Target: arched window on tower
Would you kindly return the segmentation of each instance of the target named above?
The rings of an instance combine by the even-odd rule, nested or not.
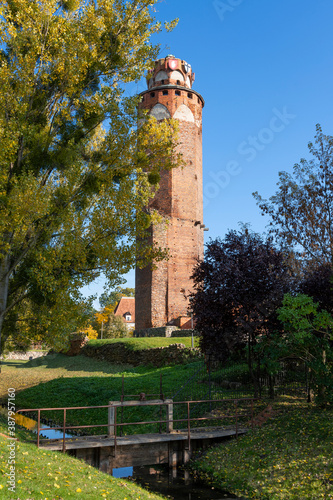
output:
[[[159,103],[155,105],[150,112],[150,114],[156,118],[157,120],[161,120],[171,118],[170,112],[169,111],[166,106],[163,105]]]
[[[160,82],[164,80],[167,80],[168,78],[168,76],[166,72],[164,71],[159,71],[155,77],[155,82]]]
[[[184,78],[183,74],[179,71],[175,70],[177,71],[172,71],[169,77],[171,81],[172,80],[176,80],[178,85],[179,83],[184,82]]]
[[[194,116],[192,112],[189,107],[188,108],[185,104],[181,104],[177,109],[174,115],[173,116],[174,119],[178,119],[179,120],[188,122],[193,123],[195,122]]]

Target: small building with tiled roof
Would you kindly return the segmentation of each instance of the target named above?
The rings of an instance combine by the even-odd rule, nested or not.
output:
[[[116,307],[114,312],[115,316],[121,316],[128,329],[135,329],[135,297],[122,297]]]

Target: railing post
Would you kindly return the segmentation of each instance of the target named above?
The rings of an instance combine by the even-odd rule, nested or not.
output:
[[[117,407],[114,407],[114,457],[116,457],[117,447]]]
[[[122,390],[121,403],[125,402],[124,401],[124,373],[122,376]],[[121,423],[123,423],[123,416],[124,408],[122,404],[121,409]],[[121,425],[120,432],[121,437],[123,433],[123,428]]]
[[[237,400],[235,400],[235,404],[236,410],[235,414],[236,420],[236,439],[238,439],[238,409],[237,402],[238,404]]]
[[[190,403],[191,402],[187,401],[187,410],[188,426],[188,450],[190,451],[191,444],[190,443],[191,439],[190,430]]]
[[[62,450],[64,454],[66,450],[65,437],[66,421],[66,409],[64,409],[64,414],[63,431],[63,448]]]
[[[38,415],[37,432],[37,446],[39,449],[39,445],[40,429],[40,409],[38,409]]]
[[[163,400],[164,398],[163,390],[162,379],[162,373],[160,373],[160,399]]]
[[[160,405],[159,410],[160,415],[159,430],[160,435],[162,432],[162,422],[161,422],[163,418],[163,412],[162,405]],[[162,401],[164,398],[162,390],[162,373],[160,373],[160,400]],[[167,408],[167,412],[168,414],[168,406]],[[168,417],[169,418],[167,414],[167,419],[168,421]],[[167,432],[170,432],[168,429],[167,430]],[[168,424],[167,425],[168,427]]]
[[[108,436],[112,437],[115,433],[114,425],[115,415],[115,407],[112,406],[113,402],[111,401],[109,401],[108,414]]]
[[[173,409],[174,405],[173,404],[173,400],[165,400],[167,411],[167,416],[166,431],[167,433],[171,433],[173,430]]]

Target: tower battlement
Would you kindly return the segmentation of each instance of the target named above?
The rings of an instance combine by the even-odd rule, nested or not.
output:
[[[152,89],[161,85],[176,85],[191,89],[196,76],[192,71],[191,65],[186,62],[171,55],[169,55],[165,58],[155,61],[155,67],[147,74],[147,81],[148,89]]]

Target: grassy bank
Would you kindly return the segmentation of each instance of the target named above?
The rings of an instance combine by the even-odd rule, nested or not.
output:
[[[333,500],[333,410],[322,410],[299,400],[285,397],[273,404],[274,416],[261,427],[240,438],[211,450],[193,465],[197,473],[216,486],[237,494],[260,500]]]
[[[51,354],[30,361],[10,360],[2,362],[2,371],[0,379],[0,398],[6,398],[8,387],[14,387],[17,392],[57,379],[67,379],[61,381],[70,383],[68,379],[102,379],[107,378],[111,382],[109,386],[113,396],[120,397],[121,393],[121,381],[123,373],[128,380],[125,387],[126,394],[135,394],[131,391],[140,389],[139,392],[159,391],[159,377],[161,372],[164,376],[167,384],[166,389],[172,392],[182,381],[187,379],[188,373],[195,368],[196,363],[172,367],[157,368],[145,367],[134,367],[130,365],[116,364],[81,356],[70,357],[60,354]],[[64,400],[66,394],[56,394],[57,401]],[[48,396],[42,390],[38,397],[48,400]],[[29,404],[33,402],[33,399],[29,399]],[[93,380],[87,380],[88,385]],[[89,392],[88,397],[92,396]],[[152,374],[152,380],[149,379]]]
[[[88,358],[84,356],[69,357],[61,354],[49,354],[49,355],[29,361],[17,360],[6,360],[2,362],[2,371],[0,379],[0,398],[6,397],[8,387],[13,387],[18,391],[49,381],[59,378],[94,377],[107,377],[124,373],[129,374],[143,375],[149,373],[149,369],[138,367],[134,368],[130,365],[119,364]],[[176,338],[153,338],[130,338],[118,339],[90,340],[88,345],[95,346],[99,346],[121,342],[129,349],[134,351],[165,346],[176,343],[181,343],[190,349],[191,345],[191,338],[186,337]]]
[[[174,337],[170,338],[162,337],[143,337],[141,338],[133,338],[111,339],[102,339],[90,340],[88,344],[90,346],[98,346],[117,343],[121,342],[125,344],[127,348],[134,350],[150,349],[152,348],[165,347],[176,343],[180,344],[184,344],[186,348],[191,348],[191,337]],[[198,337],[194,337],[194,347],[197,347],[199,342]]]
[[[108,405],[109,401],[120,400],[122,388],[122,376],[124,375],[124,391],[126,395],[135,395],[141,393],[160,395],[160,377],[162,373],[162,387],[165,397],[174,394],[196,369],[197,363],[161,368],[134,367],[121,365],[116,366],[109,363],[82,356],[69,357],[60,354],[48,356],[24,363],[8,362],[4,364],[1,380],[1,395],[5,398],[8,386],[16,389],[16,408],[64,407]],[[107,409],[71,410],[67,414],[67,421],[74,425],[107,424]],[[143,420],[152,420],[160,410],[155,407],[138,409],[126,408],[124,412],[124,421]],[[42,414],[43,418],[51,419],[56,422],[62,420],[62,413],[54,411]],[[137,426],[125,428],[126,433],[136,433],[149,430],[155,432],[158,427],[141,429]],[[89,429],[89,434],[97,433],[106,434],[106,428]]]
[[[108,377],[123,372],[131,373],[135,371],[131,366],[111,364],[110,363],[87,358],[83,356],[70,357],[59,354],[51,354],[29,361],[13,360],[3,361],[0,382],[0,398],[6,398],[8,387],[13,387],[18,392],[59,378],[66,379],[81,377]]]
[[[210,378],[201,361],[158,368],[144,366],[118,365],[83,356],[70,357],[58,354],[54,354],[26,362],[6,361],[4,365],[1,380],[1,397],[5,399],[8,386],[16,389],[16,400],[17,408],[27,408],[89,406],[107,405],[111,401],[120,400],[122,389],[122,380],[124,375],[124,393],[132,399],[142,392],[158,397],[160,393],[160,376],[162,376],[162,390],[164,397],[175,397],[175,401],[206,399],[209,395],[209,382],[211,377],[211,399],[241,397],[239,392],[220,386],[214,372]],[[68,425],[107,424],[107,408],[86,410],[68,410],[67,415]],[[160,407],[150,408],[124,408],[123,413],[123,422],[155,420],[160,418]],[[225,369],[223,376],[229,380],[236,380],[243,375],[244,367],[236,365]],[[124,427],[125,433],[158,432],[158,425],[137,426]],[[50,419],[55,423],[62,423],[63,412],[42,412],[42,418]],[[176,405],[174,418],[184,418],[187,413],[186,407]],[[106,434],[106,428],[87,429],[87,434]],[[205,412],[207,408],[196,405],[193,416]],[[252,396],[245,386],[241,394],[243,398]],[[199,379],[192,379],[199,370]],[[150,342],[151,339],[136,339],[141,341]],[[164,340],[153,338],[153,342]],[[162,418],[166,418],[164,407]]]
[[[190,338],[179,338],[179,341],[168,338],[154,338],[137,338],[114,339],[110,341],[96,340],[85,345],[80,354],[96,359],[103,360],[113,363],[119,363],[130,364],[133,366],[144,366],[159,367],[184,364],[198,360],[201,356],[199,350],[190,348]]]
[[[0,458],[2,475],[0,479],[0,499],[15,499],[43,500],[75,498],[79,500],[83,498],[122,500],[157,500],[163,497],[150,493],[131,482],[115,478],[99,471],[81,461],[60,452],[45,451],[26,441],[31,439],[31,435],[27,432],[16,428],[16,436],[20,440],[16,441],[15,460],[16,490],[12,492],[8,490],[7,477],[9,470],[8,457],[9,459],[8,443],[13,442],[4,436],[7,432],[7,426],[4,417],[0,415]]]

